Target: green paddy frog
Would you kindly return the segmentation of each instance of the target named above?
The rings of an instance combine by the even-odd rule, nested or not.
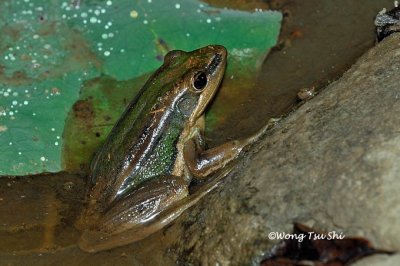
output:
[[[226,174],[227,164],[239,156],[249,145],[257,140],[265,129],[247,139],[232,141],[211,149],[205,149],[204,132],[204,111],[214,96],[224,75],[227,58],[227,51],[223,46],[211,45],[191,52],[171,51],[165,57],[163,64],[149,79],[133,101],[129,105],[110,133],[104,144],[93,160],[89,180],[88,203],[79,222],[84,228],[79,244],[84,251],[95,252],[128,244],[142,239],[160,229],[172,221],[218,184]],[[202,189],[191,190],[194,183]]]

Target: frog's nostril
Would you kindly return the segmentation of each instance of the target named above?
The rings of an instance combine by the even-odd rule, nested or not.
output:
[[[218,66],[222,61],[222,57],[223,58],[221,54],[217,53],[218,54],[215,54],[211,62],[208,67],[208,74],[213,74]]]

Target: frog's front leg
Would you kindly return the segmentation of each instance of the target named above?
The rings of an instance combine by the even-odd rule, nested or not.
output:
[[[259,131],[251,137],[244,139],[231,141],[211,149],[205,150],[204,140],[203,139],[202,128],[197,128],[193,131],[192,138],[185,143],[183,154],[185,162],[192,176],[199,178],[205,177],[219,169],[223,168],[230,162],[236,158],[253,143],[260,139],[260,138],[271,125],[267,124]]]

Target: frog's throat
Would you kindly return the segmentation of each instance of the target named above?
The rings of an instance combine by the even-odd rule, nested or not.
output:
[[[223,73],[218,77],[218,81],[214,82],[211,86],[213,86],[209,88],[200,95],[198,102],[198,104],[193,112],[192,116],[189,121],[189,123],[191,126],[195,125],[198,119],[202,116],[204,116],[205,110],[210,103],[214,97],[214,96],[219,88],[222,81]]]
[[[196,119],[195,123],[195,127],[199,129],[203,132],[204,132],[205,126],[205,114],[203,113]]]

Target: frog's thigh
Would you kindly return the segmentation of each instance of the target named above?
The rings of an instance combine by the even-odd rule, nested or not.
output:
[[[96,223],[96,226],[91,228],[83,233],[79,242],[80,248],[88,252],[95,252],[135,242],[140,240],[159,230],[178,216],[182,212],[176,212],[169,211],[181,200],[188,196],[188,188],[186,183],[182,177],[172,176],[159,176],[149,181],[133,191],[125,197],[118,200],[113,204],[110,207]]]
[[[149,217],[156,215],[169,207],[171,204],[184,198],[188,195],[188,189],[187,184],[182,177],[169,175],[155,177],[130,193],[122,199],[116,201],[106,212],[99,223],[102,228],[112,228],[113,233],[124,231],[129,227],[136,224],[140,224],[148,221]]]
[[[231,141],[214,148],[206,150],[201,149],[201,145],[198,145],[198,141],[195,137],[186,143],[183,151],[185,162],[191,173],[195,177],[203,177],[207,176],[215,171],[224,167],[233,160],[238,157],[243,148],[253,142],[248,139]]]

